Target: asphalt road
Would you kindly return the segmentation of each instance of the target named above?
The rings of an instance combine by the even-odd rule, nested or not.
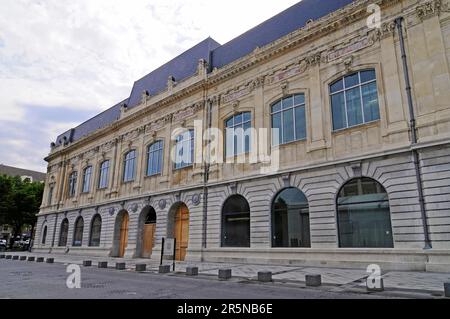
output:
[[[61,264],[39,264],[35,262],[4,260],[3,258],[0,262],[0,299],[239,299],[339,299],[376,298],[376,296],[359,294],[330,292],[319,289],[307,289],[299,287],[287,287],[280,284],[263,284],[234,280],[225,282],[212,278],[205,278],[201,277],[193,278],[180,275],[163,275],[152,273],[138,273],[130,271],[119,271],[112,269],[99,269],[95,267],[81,267],[81,289],[68,289],[66,283],[67,279],[70,274],[66,272],[68,266]]]

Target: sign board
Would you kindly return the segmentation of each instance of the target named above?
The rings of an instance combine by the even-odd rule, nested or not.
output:
[[[173,238],[166,238],[164,244],[164,256],[173,256],[174,251],[174,247],[175,241]]]

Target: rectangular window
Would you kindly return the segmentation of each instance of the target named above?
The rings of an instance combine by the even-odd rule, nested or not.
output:
[[[147,176],[151,176],[160,174],[162,173],[163,159],[163,141],[159,141],[149,146],[148,151],[147,175]]]
[[[49,186],[48,199],[48,206],[51,206],[52,205],[53,197],[54,188],[54,184],[52,184]]]
[[[251,116],[251,112],[243,112],[232,117],[225,122],[226,126],[226,156],[229,157],[251,152],[251,137],[252,133]]]
[[[175,151],[175,169],[179,169],[191,166],[193,165],[194,153],[194,130],[190,130],[178,136],[176,140]]]
[[[89,193],[90,189],[91,180],[92,172],[92,166],[89,167],[88,167],[84,170],[83,179],[83,183],[82,192],[85,193]]]
[[[124,168],[123,181],[125,182],[129,182],[134,181],[135,176],[136,158],[136,151],[131,151],[125,155]]]
[[[98,188],[100,189],[104,189],[108,187],[108,180],[110,161],[108,160],[101,164],[100,171],[99,180],[99,184]]]
[[[69,197],[74,197],[76,195],[77,177],[77,172],[73,172],[69,177]]]

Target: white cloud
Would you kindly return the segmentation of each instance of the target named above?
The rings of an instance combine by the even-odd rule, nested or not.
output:
[[[297,2],[298,0],[261,1],[255,0],[230,0],[226,1],[214,0],[132,0],[0,0],[0,126],[17,122],[16,130],[26,131],[31,127],[39,127],[43,133],[39,140],[30,145],[24,144],[22,133],[1,131],[0,144],[12,146],[7,156],[5,152],[0,152],[0,162],[11,165],[25,165],[31,168],[45,170],[46,163],[42,159],[49,151],[49,142],[55,139],[57,134],[67,130],[74,124],[70,118],[42,124],[43,118],[28,118],[26,106],[38,105],[59,108],[72,108],[85,112],[97,113],[129,96],[133,82],[192,46],[209,36],[223,44]],[[30,151],[26,146],[35,148]]]

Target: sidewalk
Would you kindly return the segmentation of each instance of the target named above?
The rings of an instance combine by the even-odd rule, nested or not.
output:
[[[248,264],[195,262],[176,262],[176,267],[174,275],[184,275],[186,268],[194,266],[199,268],[199,276],[207,278],[217,278],[218,270],[224,268],[231,269],[233,278],[251,281],[256,280],[258,272],[265,271],[271,271],[274,283],[304,286],[306,274],[318,274],[322,275],[323,288],[332,291],[350,291],[358,293],[366,293],[366,278],[370,275],[363,270],[355,269],[321,268],[263,265]],[[444,297],[444,282],[450,282],[450,269],[448,273],[409,272],[392,271],[383,273],[385,293],[399,294],[405,297],[423,297],[421,298]],[[91,260],[94,267],[101,261],[108,261],[108,267],[115,267],[116,262],[126,263],[126,269],[134,272],[136,264],[147,264],[147,272],[158,273],[159,260],[101,257],[84,256],[53,254],[44,254],[24,252],[1,253],[7,255],[29,256],[49,258],[54,258],[56,263],[71,264],[77,264],[82,265],[84,260]],[[171,261],[164,261],[164,264],[171,264]]]

